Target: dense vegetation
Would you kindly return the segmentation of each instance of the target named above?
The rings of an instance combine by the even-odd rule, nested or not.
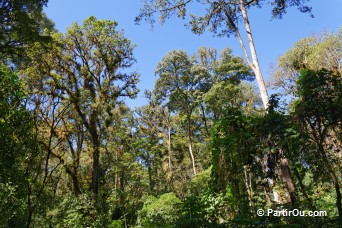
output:
[[[117,22],[90,17],[81,24],[73,23],[64,35],[56,31],[52,22],[41,11],[47,1],[1,0],[0,30],[0,227],[238,227],[271,226],[316,227],[341,226],[342,222],[342,74],[341,62],[342,52],[342,29],[336,33],[316,35],[300,40],[280,58],[274,67],[269,86],[279,93],[269,96],[260,89],[261,98],[253,82],[257,74],[259,85],[264,84],[260,70],[254,59],[245,61],[241,58],[233,55],[230,48],[219,50],[201,46],[195,54],[176,49],[164,55],[155,69],[157,79],[153,90],[144,92],[148,104],[133,109],[125,104],[126,99],[137,97],[139,74],[131,69],[135,65],[134,46],[117,27]],[[246,5],[239,8],[229,1],[213,1],[212,10],[217,9],[218,16],[193,18],[193,30],[197,33],[203,32],[206,18],[218,33],[222,17],[229,21],[227,33],[240,34],[235,25],[236,15],[262,1],[246,1]],[[257,209],[316,211],[327,211],[327,216],[308,217],[294,216],[257,216]],[[281,17],[285,12],[285,1],[274,1],[273,17]],[[176,9],[185,14],[186,0],[176,8],[166,5],[171,11],[163,11],[165,20]],[[300,1],[287,1],[304,12],[311,10]],[[137,20],[146,17],[151,18],[150,8],[145,8]]]

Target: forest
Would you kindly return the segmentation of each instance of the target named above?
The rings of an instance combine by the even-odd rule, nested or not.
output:
[[[290,6],[305,14],[311,14],[310,0],[143,0],[139,15],[134,19],[137,24],[162,23],[175,17],[187,22],[190,32],[200,35],[209,30],[215,36],[222,36],[222,39],[238,39],[244,54],[243,57],[234,55],[229,46],[221,50],[203,46],[192,54],[183,50],[173,50],[165,54],[155,65],[154,72],[157,77],[152,90],[143,91],[138,86],[140,74],[134,67],[137,61],[134,54],[135,46],[118,26],[118,21],[98,19],[91,15],[82,22],[71,23],[64,34],[56,30],[54,23],[42,10],[49,6],[48,0],[0,0],[0,227],[342,227],[342,26],[337,32],[322,32],[301,39],[278,58],[269,80],[265,80],[256,54],[264,51],[255,47],[248,11],[256,7],[273,18],[284,18]],[[136,98],[140,92],[147,103],[138,107],[130,107],[126,100]],[[190,14],[189,6],[201,5],[203,15]],[[264,12],[262,8],[266,2],[272,6],[272,12]]]

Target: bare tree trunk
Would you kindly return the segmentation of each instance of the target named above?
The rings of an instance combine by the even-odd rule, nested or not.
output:
[[[252,62],[250,59],[248,53],[241,35],[238,28],[230,14],[227,10],[225,6],[225,2],[221,0],[219,3],[224,13],[227,18],[227,26],[232,26],[234,31],[237,36],[245,56],[246,60],[248,64],[252,69],[256,77],[260,93],[263,103],[265,110],[266,108],[267,110],[268,106],[269,99],[265,84],[260,68],[255,47],[248,17],[247,12],[245,5],[244,0],[239,0],[240,2],[240,7],[244,21],[246,31],[248,39],[249,45],[250,50],[252,58]]]
[[[279,165],[281,177],[286,186],[285,190],[287,190],[289,195],[292,207],[296,207],[297,201],[298,196],[297,195],[295,184],[293,180],[291,172],[289,167],[288,160],[287,158],[283,157],[280,160],[280,165]]]
[[[195,175],[197,174],[195,162],[194,154],[193,154],[192,141],[191,137],[189,135],[189,143],[188,148],[189,146],[189,151],[192,163],[194,175]]]
[[[265,84],[260,68],[255,47],[248,17],[247,12],[245,5],[244,0],[240,0],[240,7],[242,14],[248,39],[250,49],[253,63],[251,66],[255,74],[259,88],[264,107],[266,110],[268,107],[269,99]]]
[[[169,125],[168,128],[168,160],[169,170],[171,174],[172,177],[172,160],[171,156],[172,158],[171,143],[171,129]]]
[[[195,176],[197,174],[195,162],[195,158],[193,152],[192,141],[191,124],[190,117],[191,119],[190,114],[187,114],[187,118],[188,132],[189,146],[188,144],[190,156],[192,161],[193,171]]]

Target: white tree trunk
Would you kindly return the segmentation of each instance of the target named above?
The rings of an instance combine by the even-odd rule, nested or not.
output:
[[[247,12],[245,6],[244,0],[240,0],[240,7],[242,14],[248,39],[250,49],[252,58],[252,64],[251,66],[255,74],[263,104],[265,109],[269,108],[268,107],[269,99],[265,84],[260,68],[255,47],[248,17]]]
[[[192,143],[190,139],[189,142],[189,151],[192,162],[193,170],[195,176],[197,173],[196,169],[195,160],[192,147]]]

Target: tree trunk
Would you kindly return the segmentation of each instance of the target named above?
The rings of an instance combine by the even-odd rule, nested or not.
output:
[[[114,183],[114,187],[116,193],[118,189],[119,174],[118,173],[118,150],[115,150],[115,172]]]
[[[187,114],[187,118],[188,132],[189,146],[188,144],[190,156],[192,161],[193,171],[195,176],[197,174],[195,162],[195,158],[193,153],[192,142],[191,124],[191,120],[189,119],[191,118],[189,114]]]
[[[342,197],[340,189],[338,177],[336,175],[328,160],[324,151],[324,149],[323,144],[324,140],[322,140],[323,136],[319,137],[321,140],[317,142],[318,144],[319,154],[321,155],[322,159],[326,166],[332,179],[333,184],[336,192],[336,206],[338,211],[339,217],[340,222],[342,223]]]
[[[98,174],[99,168],[99,148],[98,146],[94,146],[94,149],[92,155],[93,162],[92,163],[92,175],[91,190],[94,194],[98,194],[99,182],[99,172]]]
[[[296,190],[295,184],[292,177],[288,162],[288,159],[284,157],[283,156],[280,160],[280,165],[279,165],[281,177],[286,186],[286,190],[287,190],[290,197],[291,204],[295,209],[297,202],[297,198],[298,198]]]
[[[339,184],[339,181],[335,173],[329,164],[327,164],[329,172],[331,176],[336,193],[336,206],[338,210],[339,218],[341,224],[342,222],[342,205],[341,200],[342,202],[342,197]]]
[[[273,176],[268,174],[268,172],[272,169],[269,169],[269,155],[267,154],[262,156],[264,157],[262,159],[261,157],[259,161],[262,168],[262,172],[264,176],[263,184],[265,197],[266,205],[267,203],[268,208],[271,208],[272,204],[271,195],[272,190],[273,179],[268,176]]]
[[[74,171],[71,170],[68,166],[64,166],[66,173],[71,177],[73,185],[73,191],[75,195],[79,195],[81,192],[79,186],[78,178],[77,175],[77,169],[78,168],[74,167],[73,168]]]
[[[98,113],[96,109],[91,113],[89,120],[89,125],[88,130],[90,134],[92,142],[93,149],[92,158],[92,177],[91,188],[90,188],[93,193],[97,195],[99,190],[99,166],[100,146],[100,137],[97,128],[96,120],[98,119]]]
[[[197,173],[196,171],[195,160],[192,147],[192,143],[190,137],[189,138],[189,146],[188,144],[189,148],[189,152],[191,157],[193,169],[194,175],[198,174]]]
[[[27,183],[27,205],[28,211],[27,222],[26,227],[29,228],[31,224],[32,220],[32,216],[33,212],[31,201],[31,188],[30,183]]]
[[[152,171],[152,166],[150,158],[150,155],[147,151],[146,160],[145,158],[146,162],[148,171],[149,187],[150,192],[153,193],[154,183],[153,184]]]
[[[245,181],[244,179],[246,190],[247,190],[247,194],[249,203],[249,207],[252,214],[253,212],[253,193],[252,189],[251,182],[248,176],[250,176],[247,174],[251,172],[248,170],[248,166],[246,165],[243,166],[244,171],[244,175]]]
[[[210,133],[207,125],[207,118],[206,117],[204,108],[202,104],[200,104],[200,106],[202,114],[205,127],[205,131],[206,131],[208,137],[210,137]]]
[[[247,12],[245,5],[244,0],[240,0],[240,7],[242,14],[248,39],[250,49],[253,63],[251,67],[255,74],[257,82],[259,87],[260,93],[264,107],[266,110],[268,107],[269,99],[265,84],[260,68],[255,47],[248,17]]]
[[[336,198],[336,205],[338,210],[340,223],[342,223],[342,206],[341,202],[342,198],[339,185],[338,181],[336,177],[336,176],[333,177],[334,183],[334,185],[337,197]]]
[[[172,128],[168,127],[168,160],[169,170],[171,174],[172,177],[172,158],[171,143],[171,129]]]

